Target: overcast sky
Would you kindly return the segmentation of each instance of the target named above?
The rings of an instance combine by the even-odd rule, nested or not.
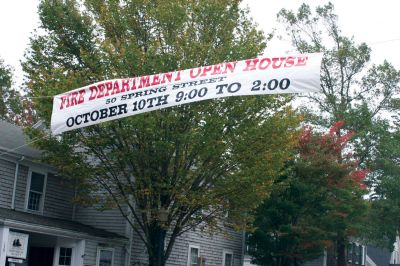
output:
[[[361,0],[336,0],[332,1],[335,6],[335,10],[339,17],[339,24],[343,32],[347,35],[354,36],[356,41],[363,41],[370,45],[373,51],[372,58],[374,62],[379,63],[386,59],[400,69],[400,0],[394,0],[365,1]],[[16,69],[15,76],[18,84],[22,78],[22,73],[18,63],[23,57],[24,52],[27,47],[31,33],[38,24],[37,8],[38,0],[0,0],[0,56],[8,65],[12,65]],[[252,17],[266,33],[271,32],[273,28],[278,28],[279,24],[276,21],[276,14],[281,8],[292,9],[297,9],[301,3],[306,2],[313,6],[327,3],[327,1],[311,0],[245,0],[244,3],[249,5]],[[281,41],[275,40],[268,45],[268,54],[275,54],[279,55],[290,49],[290,43],[286,41]]]

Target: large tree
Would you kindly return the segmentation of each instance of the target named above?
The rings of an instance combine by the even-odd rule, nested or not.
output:
[[[193,228],[215,229],[229,220],[230,225],[244,226],[250,217],[248,210],[256,206],[265,195],[272,180],[279,172],[293,145],[297,119],[287,107],[288,98],[266,96],[234,98],[210,101],[160,110],[65,133],[60,137],[46,136],[46,132],[32,132],[44,139],[37,144],[46,151],[47,161],[58,167],[60,174],[79,180],[81,199],[107,206],[118,207],[146,246],[150,265],[165,265],[177,236]],[[249,19],[247,11],[240,8],[239,1],[227,0],[185,1],[181,0],[165,1],[150,0],[128,1],[100,1],[94,0],[78,1],[44,0],[40,2],[39,11],[43,35],[33,36],[24,66],[32,96],[49,96],[106,79],[139,76],[253,57],[264,49],[266,40]],[[39,117],[49,124],[51,107],[51,100],[43,98],[34,98]]]
[[[351,132],[339,137],[337,133],[341,126],[338,122],[328,133],[321,135],[306,127],[300,137],[299,144],[296,155],[287,167],[286,173],[275,181],[271,194],[258,209],[254,225],[256,229],[250,238],[251,254],[255,263],[259,265],[295,266],[323,255],[324,250],[343,238],[346,242],[353,237],[357,236],[360,222],[363,220],[366,203],[361,196],[366,192],[363,181],[367,172],[359,169],[357,161],[351,154],[345,153]]]
[[[26,125],[31,125],[34,121],[34,112],[30,101],[21,97],[21,91],[15,90],[13,82],[13,71],[11,67],[5,64],[1,58],[0,60],[0,119],[3,119],[9,122],[23,126]]]
[[[384,191],[377,188],[386,182],[381,179],[385,177],[378,162],[378,156],[381,152],[385,141],[389,140],[392,131],[390,122],[386,118],[387,112],[392,110],[392,99],[399,95],[400,72],[386,61],[379,65],[370,64],[370,48],[364,43],[356,43],[353,38],[344,36],[338,27],[338,19],[334,12],[334,6],[330,3],[321,7],[317,7],[314,14],[309,6],[304,4],[295,12],[283,9],[277,17],[287,26],[287,33],[296,49],[300,52],[324,52],[321,75],[322,94],[315,94],[306,96],[307,104],[304,108],[306,120],[311,123],[325,128],[336,121],[345,121],[345,126],[342,131],[337,132],[339,136],[348,129],[356,133],[351,141],[353,151],[363,167],[368,169],[372,172],[368,177],[368,182],[373,191]],[[344,265],[345,250],[341,249],[337,255],[340,265]],[[392,230],[390,234],[395,235],[397,230]],[[338,243],[337,247],[342,247],[344,243]]]

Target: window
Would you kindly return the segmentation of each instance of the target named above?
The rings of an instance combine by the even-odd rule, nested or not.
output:
[[[349,244],[347,252],[348,262],[355,265],[365,265],[365,246],[359,245],[355,243]]]
[[[198,264],[200,252],[199,251],[199,246],[197,246],[189,245],[188,263],[186,264],[189,266],[197,266]]]
[[[97,266],[112,266],[113,264],[113,260],[114,250],[111,248],[99,248],[97,254]]]
[[[59,260],[58,265],[61,266],[69,266],[71,265],[72,253],[72,248],[70,248],[60,247],[59,254]]]
[[[44,192],[46,180],[46,175],[44,174],[39,173],[35,172],[31,172],[30,178],[28,184],[28,188],[29,188],[28,192],[27,209],[30,210],[37,211],[41,211],[43,203]]]
[[[223,254],[223,261],[222,265],[225,266],[233,266],[233,252],[229,251],[225,251],[224,249]]]

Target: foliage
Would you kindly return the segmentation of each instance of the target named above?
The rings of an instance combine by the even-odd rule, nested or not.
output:
[[[217,229],[229,214],[229,225],[243,227],[251,217],[247,212],[266,196],[267,190],[287,159],[295,142],[298,119],[287,106],[288,98],[266,96],[233,98],[198,103],[160,110],[65,133],[61,137],[47,136],[45,132],[31,131],[31,136],[44,137],[36,143],[46,151],[46,160],[57,167],[62,175],[78,180],[81,184],[79,198],[82,202],[118,208],[147,247],[150,265],[164,265],[169,256],[176,238],[185,232],[194,228]],[[43,0],[38,8],[44,35],[33,36],[24,66],[32,96],[53,95],[106,79],[137,76],[254,57],[265,48],[265,39],[248,18],[248,12],[239,8],[239,1],[228,0],[216,1],[158,1],[154,0],[124,1],[51,1]],[[50,120],[51,100],[36,98],[35,103],[39,116],[48,125]]]
[[[368,215],[368,222],[366,225],[365,238],[380,246],[382,246],[390,250],[393,249],[396,236],[396,232],[399,232],[400,224],[400,190],[399,192],[400,184],[400,131],[398,130],[386,135],[379,143],[376,165],[379,170],[374,173],[377,177],[375,178],[380,181],[375,187],[373,191],[370,195],[371,199],[370,208]]]
[[[371,206],[383,204],[392,210],[387,212],[387,220],[396,221],[399,216],[391,211],[398,208],[396,200],[390,201],[384,193],[388,184],[395,190],[398,177],[394,177],[382,162],[383,156],[387,153],[386,149],[397,144],[392,135],[398,129],[398,125],[393,126],[390,116],[396,108],[398,102],[400,74],[389,62],[385,61],[380,65],[370,64],[370,56],[371,50],[366,43],[356,43],[353,38],[344,36],[338,26],[338,19],[334,12],[333,3],[321,7],[317,7],[314,14],[308,5],[303,4],[296,13],[285,9],[280,11],[279,18],[287,26],[287,32],[298,51],[303,52],[323,52],[324,56],[322,64],[321,77],[322,94],[307,95],[307,104],[304,105],[303,110],[307,121],[315,125],[326,127],[335,121],[345,121],[344,130],[352,130],[355,134],[351,141],[351,148],[364,169],[369,169],[368,182],[370,192],[376,194],[372,199]],[[364,232],[371,238],[374,234],[377,239],[370,239],[368,241],[381,242],[384,234],[390,242],[400,229],[398,222],[389,226],[385,223],[372,220],[368,220]],[[367,231],[372,230],[370,224],[375,224],[374,233]],[[380,203],[375,201],[387,198]],[[377,215],[371,213],[371,218]],[[343,263],[343,256],[339,256]],[[376,233],[378,229],[382,233]]]
[[[13,87],[12,74],[12,68],[9,66],[4,64],[4,63],[0,58],[0,118],[12,123],[20,125],[26,125],[33,124],[34,119],[34,113],[32,109],[29,101],[23,101],[19,92],[12,88]]]
[[[310,127],[306,127],[300,137],[298,150],[294,160],[287,167],[287,172],[274,182],[271,195],[257,210],[255,223],[256,229],[250,238],[251,253],[255,264],[260,265],[275,265],[279,266],[300,265],[305,262],[316,258],[323,254],[324,249],[331,246],[339,239],[349,239],[357,234],[357,226],[363,218],[363,213],[366,207],[362,197],[366,190],[363,182],[366,175],[366,171],[358,169],[357,163],[351,154],[344,154],[351,132],[339,137],[337,133],[343,124],[337,122],[327,134],[321,135],[314,133]]]

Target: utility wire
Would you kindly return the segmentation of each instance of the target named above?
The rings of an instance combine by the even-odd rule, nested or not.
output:
[[[56,96],[34,96],[20,95],[22,96],[8,97],[4,97],[0,96],[0,99],[15,99],[19,98],[36,99],[42,99],[49,98],[53,98]],[[385,40],[372,42],[366,43],[369,45],[383,44],[386,43],[400,41],[400,38],[393,38],[395,39],[391,39]],[[290,42],[290,40],[282,40],[280,41]],[[293,51],[295,51],[294,49]]]
[[[6,99],[6,100],[10,99],[25,98],[33,99],[42,98],[53,98],[56,96],[34,96],[22,95],[18,95],[20,96],[8,97],[0,97],[0,99]]]
[[[17,147],[6,151],[7,152],[0,153],[0,156],[6,155],[16,151],[17,150],[32,144],[42,139],[43,139],[49,135],[50,134],[46,134],[46,135],[32,139],[31,141]]]

